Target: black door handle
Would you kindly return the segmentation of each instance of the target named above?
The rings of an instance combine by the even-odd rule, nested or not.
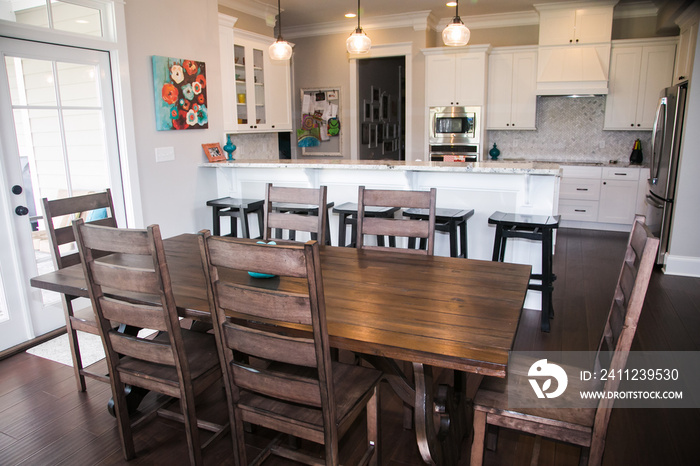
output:
[[[19,216],[23,216],[28,214],[29,212],[28,208],[24,206],[18,206],[17,208],[16,206],[15,213]]]
[[[23,190],[22,186],[18,185],[14,185],[11,189],[12,193],[16,195],[22,194]]]

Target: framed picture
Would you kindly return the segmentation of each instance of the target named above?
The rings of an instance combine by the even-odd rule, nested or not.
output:
[[[170,130],[177,130],[200,129],[208,128],[208,114],[206,68],[204,62],[186,59],[158,56],[152,56],[153,79],[155,98],[155,107],[156,127],[157,131]]]
[[[371,103],[369,102],[365,99],[364,101],[363,99],[363,107],[364,111],[363,116],[363,121],[371,121],[372,113],[371,108]]]
[[[370,123],[363,123],[362,125],[361,138],[361,144],[368,145],[370,142]]]
[[[371,98],[373,103],[377,102],[377,104],[380,100],[381,90],[375,86],[371,86]]]
[[[327,100],[337,100],[338,98],[338,90],[330,90],[326,92],[327,96]]]
[[[369,124],[369,141],[368,146],[369,148],[373,148],[377,147],[377,125],[375,124]]]
[[[205,153],[210,163],[211,162],[217,162],[226,161],[227,159],[226,155],[223,151],[219,143],[210,143],[208,144],[202,144]]]
[[[389,113],[390,99],[388,94],[385,93],[381,95],[381,106],[380,104],[381,112],[381,118],[387,120],[385,119],[389,119]]]

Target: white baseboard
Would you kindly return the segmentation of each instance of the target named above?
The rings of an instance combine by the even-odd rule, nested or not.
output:
[[[671,275],[687,276],[700,278],[700,257],[676,256],[668,254],[666,258],[665,265],[663,269],[664,273]]]

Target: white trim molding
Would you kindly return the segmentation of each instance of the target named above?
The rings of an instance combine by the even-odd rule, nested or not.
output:
[[[401,28],[406,27],[417,31],[433,29],[437,26],[437,20],[432,14],[430,10],[421,11],[372,17],[368,18],[363,17],[361,26],[364,30]],[[319,36],[342,33],[348,35],[353,31],[356,26],[346,20],[341,20],[311,25],[305,25],[301,26],[285,27],[285,37],[291,38]]]
[[[696,257],[680,256],[668,254],[666,258],[666,262],[663,270],[665,274],[700,278],[700,258]]]

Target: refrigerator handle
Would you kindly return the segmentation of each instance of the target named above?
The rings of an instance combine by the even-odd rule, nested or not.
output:
[[[646,195],[646,203],[651,206],[657,208],[663,208],[663,204],[659,201],[650,195]]]
[[[659,101],[654,121],[651,145],[651,161],[650,165],[651,169],[651,177],[650,181],[652,185],[656,185],[658,182],[658,176],[660,168],[661,157],[658,157],[658,163],[655,164],[655,160],[657,140],[658,135],[657,130],[661,117],[662,109],[663,111],[663,121],[661,121],[662,129],[660,150],[663,150],[666,133],[666,114],[668,101],[666,97],[661,97]]]

